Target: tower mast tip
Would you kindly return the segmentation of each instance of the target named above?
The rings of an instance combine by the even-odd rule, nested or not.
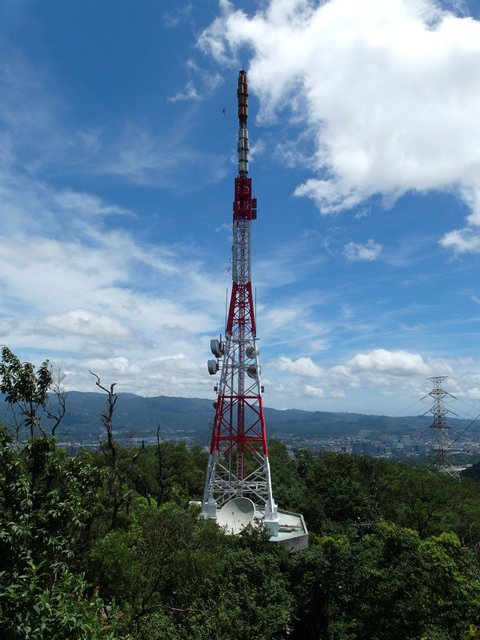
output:
[[[237,93],[238,103],[238,117],[239,121],[238,144],[238,171],[239,175],[245,177],[248,173],[248,162],[249,146],[247,125],[248,113],[248,88],[247,75],[245,70],[241,70],[239,73]]]

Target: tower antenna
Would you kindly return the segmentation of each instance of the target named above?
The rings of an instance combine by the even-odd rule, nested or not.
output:
[[[252,197],[252,180],[249,176],[248,101],[247,71],[241,70],[238,79],[238,173],[235,179],[233,211],[232,255],[232,287],[225,328],[225,338],[211,340],[211,350],[215,358],[207,362],[210,375],[220,374],[219,384],[214,387],[217,395],[214,405],[215,411],[202,505],[203,516],[217,521],[228,533],[237,534],[248,524],[266,527],[271,541],[284,543],[293,550],[306,547],[309,541],[302,515],[279,511],[273,496],[263,402],[263,387],[260,381],[259,346],[256,333],[255,310],[251,278],[251,226],[257,215],[257,199]]]

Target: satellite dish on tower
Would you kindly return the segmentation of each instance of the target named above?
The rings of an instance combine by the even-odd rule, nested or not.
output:
[[[255,505],[251,499],[244,497],[236,497],[225,504],[217,513],[217,523],[229,534],[239,534],[248,524],[253,524],[255,513]]]

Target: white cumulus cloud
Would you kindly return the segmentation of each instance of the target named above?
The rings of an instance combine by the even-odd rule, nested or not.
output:
[[[305,395],[311,397],[322,398],[326,395],[323,389],[319,387],[316,387],[309,384],[305,385]]]
[[[86,336],[117,338],[124,338],[129,337],[131,333],[129,329],[116,319],[103,314],[93,313],[83,309],[76,309],[60,314],[56,314],[45,317],[39,323],[40,328],[61,333],[68,333]]]
[[[223,64],[238,64],[235,55],[244,57],[243,48],[251,52],[249,78],[253,89],[260,99],[263,120],[288,115],[307,132],[315,145],[308,162],[313,174],[296,188],[296,195],[311,197],[324,214],[354,207],[374,194],[382,194],[388,203],[410,191],[443,190],[456,193],[470,208],[466,230],[480,226],[480,129],[477,122],[480,105],[480,23],[451,4],[449,11],[437,0],[329,0],[319,3],[306,0],[268,0],[249,16],[226,0],[220,0],[221,14],[201,35],[199,45]],[[460,230],[444,238],[444,246],[461,251],[478,251],[479,240],[466,242],[466,231]],[[289,162],[296,157],[290,148]]]
[[[383,349],[375,349],[368,353],[360,353],[355,356],[348,362],[348,366],[351,371],[357,373],[381,373],[396,376],[427,376],[430,372],[430,368],[423,358],[420,354],[412,353],[403,350],[391,351]]]
[[[292,373],[296,375],[307,377],[318,378],[324,376],[324,370],[313,362],[310,357],[301,357],[296,360],[293,360],[287,357],[281,356],[274,363],[275,368],[281,371]]]
[[[480,234],[471,226],[465,228],[452,231],[448,233],[441,239],[441,243],[444,247],[453,249],[458,254],[470,252],[472,253],[476,253],[480,252]]]

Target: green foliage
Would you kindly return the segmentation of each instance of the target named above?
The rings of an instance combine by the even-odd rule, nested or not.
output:
[[[450,640],[479,638],[480,564],[476,549],[480,536],[480,505],[476,483],[464,479],[461,483],[422,468],[416,469],[379,460],[345,455],[301,453],[292,461],[281,442],[271,441],[270,454],[275,495],[281,507],[304,513],[311,535],[311,548],[293,556],[269,542],[266,531],[247,527],[239,536],[227,536],[212,522],[203,520],[188,501],[201,496],[207,455],[201,448],[163,442],[133,450],[121,449],[113,438],[112,412],[105,414],[108,439],[102,452],[85,452],[73,459],[57,449],[54,437],[48,436],[39,419],[46,407],[52,378],[48,361],[36,372],[31,364],[22,364],[5,346],[0,367],[2,390],[31,435],[17,450],[10,435],[0,430],[0,638],[7,640],[127,640],[320,640]]]
[[[292,579],[298,609],[294,638],[312,638],[338,639],[371,638],[377,640],[402,640],[406,638],[458,638],[465,630],[467,620],[474,620],[478,613],[480,601],[479,590],[478,561],[473,552],[462,547],[457,537],[452,534],[445,534],[422,541],[416,532],[380,521],[372,534],[365,536],[361,542],[340,536],[318,538],[308,551],[294,558]]]
[[[323,453],[316,459],[309,452],[300,452],[296,459],[287,462],[278,451],[281,445],[276,444],[271,453],[271,465],[276,498],[282,507],[303,513],[310,530],[322,534],[340,533],[351,529],[359,522],[371,525],[381,518],[415,530],[423,537],[440,534],[444,531],[454,531],[463,541],[473,546],[480,541],[480,505],[476,483],[466,479],[459,481],[424,468],[414,469],[406,465],[367,457],[360,457],[343,454]]]
[[[461,484],[420,469],[349,456],[324,455],[317,459],[306,453],[290,461],[282,444],[271,442],[270,451],[276,494],[285,506],[304,511],[313,532],[310,549],[293,556],[270,544],[264,531],[249,528],[237,537],[225,536],[214,523],[199,518],[197,509],[188,507],[188,497],[198,495],[203,477],[204,452],[169,443],[146,448],[122,481],[132,500],[113,531],[109,526],[108,469],[102,454],[84,453],[73,460],[56,449],[53,438],[30,439],[21,452],[15,451],[4,433],[0,453],[0,611],[3,616],[4,638],[117,638],[129,634],[132,640],[251,640],[303,639],[442,640],[474,636],[480,608],[480,564],[474,549],[463,545],[456,534],[445,532],[446,527],[461,529],[479,508],[469,483]],[[118,464],[125,469],[135,452],[118,449]],[[354,525],[358,518],[367,523],[361,537]]]
[[[4,395],[4,399],[10,406],[14,418],[17,440],[20,440],[25,429],[31,439],[40,432],[44,436],[48,435],[42,423],[42,416],[50,421],[50,434],[54,435],[57,428],[65,414],[66,406],[66,397],[61,387],[61,378],[54,379],[49,361],[45,360],[36,372],[33,363],[21,363],[17,356],[11,352],[5,345],[2,349],[2,359],[0,365],[0,390]],[[51,402],[52,397],[56,399],[56,402]]]
[[[108,597],[114,597],[123,609],[136,616],[156,608],[159,602],[159,594],[172,592],[174,576],[174,558],[188,546],[198,522],[197,513],[186,511],[171,503],[158,510],[139,504],[130,521],[128,529],[109,532],[102,538],[95,542],[88,556],[88,574],[95,583],[102,584],[102,592]]]
[[[461,472],[461,476],[464,478],[468,478],[477,482],[479,482],[480,480],[480,462],[476,462],[476,463],[465,469]]]
[[[67,570],[62,571],[56,580],[52,583],[50,571],[43,565],[37,565],[29,561],[21,574],[15,575],[15,581],[9,584],[5,584],[2,573],[0,583],[0,628],[3,640],[35,640],[39,639],[60,640],[67,638],[82,640],[118,640],[120,636],[116,632],[119,615],[112,606],[106,607],[96,592],[87,597],[87,585],[82,577]]]
[[[12,449],[10,437],[3,430],[0,434],[0,508],[2,516],[0,523],[0,566],[2,570],[15,571],[30,559],[39,564],[46,562],[55,575],[73,557],[76,546],[80,543],[82,530],[89,518],[91,505],[95,500],[99,473],[75,459],[70,458],[56,450],[54,438],[44,438],[29,440],[19,454]]]
[[[40,426],[40,419],[37,414],[40,407],[45,409],[48,401],[48,392],[53,382],[53,378],[49,361],[45,360],[36,373],[34,365],[30,363],[21,363],[17,356],[11,352],[5,345],[2,349],[2,360],[0,364],[0,373],[1,379],[0,390],[5,396],[5,400],[8,404],[17,409],[23,420],[24,425],[30,430],[30,435],[33,436],[35,429]]]
[[[282,553],[270,547],[263,533],[256,531],[246,532],[239,538],[225,537],[213,523],[199,519],[197,511],[184,509],[173,503],[168,503],[158,509],[146,505],[135,514],[128,530],[111,532],[95,544],[90,554],[88,574],[91,580],[102,584],[102,593],[113,596],[132,621],[136,621],[138,638],[173,638],[224,639],[275,638],[284,637],[292,606],[286,575],[281,566]]]
[[[5,400],[10,404],[19,402],[25,402],[40,406],[44,404],[48,398],[48,392],[53,380],[50,367],[48,360],[44,361],[37,373],[34,372],[35,367],[30,363],[21,363],[17,356],[11,352],[9,348],[5,346],[2,349],[2,362],[0,366],[0,373],[2,380],[0,390],[6,395]]]
[[[78,460],[69,458],[56,450],[53,438],[30,439],[19,453],[14,450],[10,435],[0,430],[0,628],[2,638],[16,640],[44,638],[113,638],[107,624],[109,616],[98,596],[86,597],[87,586],[80,574],[75,572],[75,555],[81,549],[84,531],[95,503],[99,474]]]
[[[166,502],[173,501],[186,506],[190,500],[201,498],[208,455],[197,445],[188,450],[184,443],[161,442],[157,448],[156,444],[135,449],[119,449],[119,467],[124,470],[125,482],[125,489],[128,486],[147,499],[148,503],[159,507]],[[83,455],[99,468],[107,468],[107,463],[102,453],[90,452]],[[134,455],[141,452],[134,465],[128,464]]]

